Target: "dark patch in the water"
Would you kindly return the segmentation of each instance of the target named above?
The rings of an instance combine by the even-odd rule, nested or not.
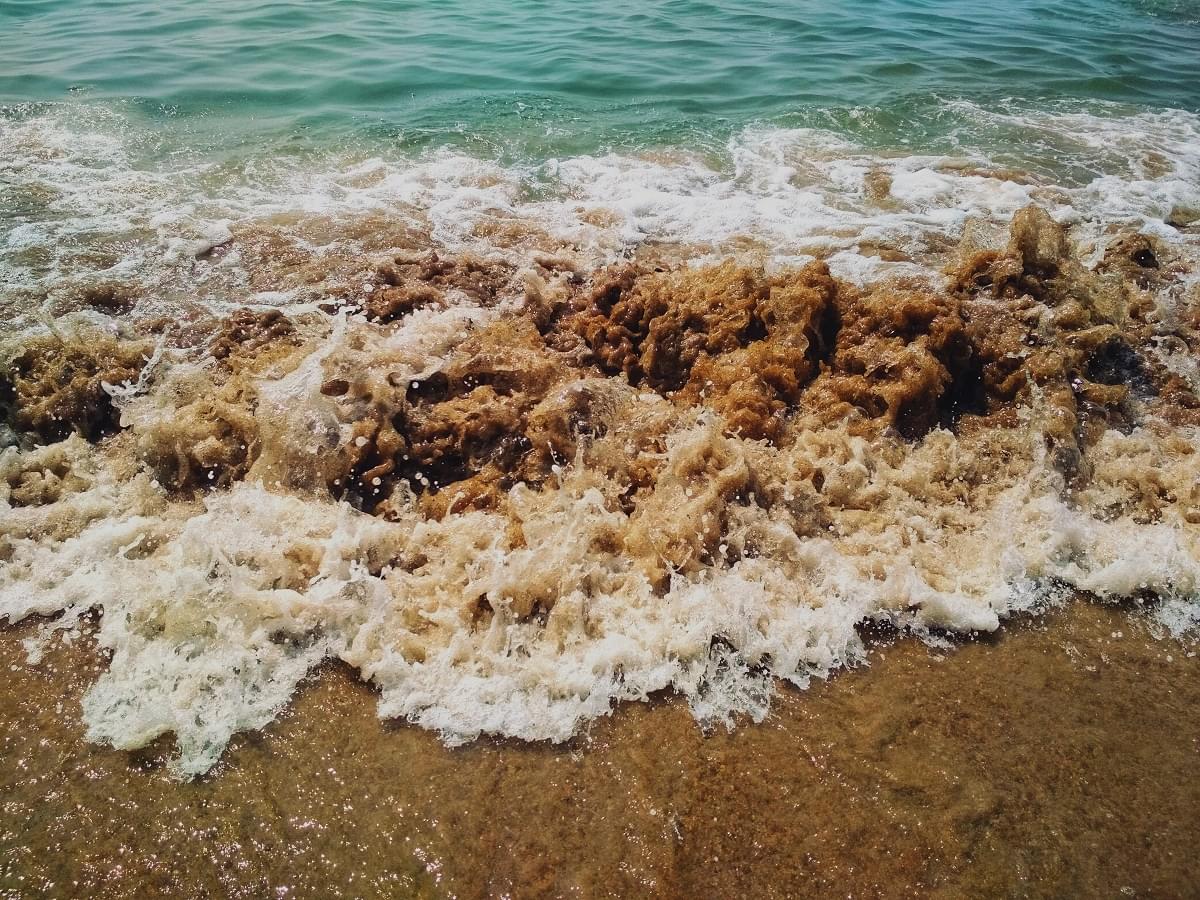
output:
[[[64,337],[46,335],[26,341],[5,371],[0,372],[0,403],[14,431],[32,433],[44,442],[57,441],[77,432],[89,440],[96,440],[117,430],[120,417],[103,385],[119,385],[136,381],[153,349],[148,342],[122,340],[103,333]]]
[[[1138,396],[1144,398],[1155,395],[1156,390],[1148,375],[1142,357],[1121,337],[1113,337],[1103,343],[1090,354],[1085,365],[1085,376],[1088,380],[1105,385],[1126,385]]]

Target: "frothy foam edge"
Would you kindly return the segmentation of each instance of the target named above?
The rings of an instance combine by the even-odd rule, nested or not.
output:
[[[407,718],[457,744],[485,733],[562,741],[617,702],[676,690],[705,724],[766,715],[775,677],[801,685],[866,658],[858,625],[877,620],[921,633],[991,631],[1005,618],[1080,591],[1111,599],[1155,595],[1157,620],[1178,636],[1196,624],[1200,534],[1180,503],[1149,522],[1129,507],[1129,496],[1162,489],[1186,499],[1199,482],[1195,430],[1107,432],[1094,452],[1096,471],[1085,494],[1073,494],[1045,455],[1034,403],[1005,437],[1015,468],[1003,473],[947,431],[933,430],[908,453],[837,428],[813,433],[785,451],[723,434],[718,419],[703,411],[671,433],[662,454],[668,475],[716,458],[723,472],[754,468],[786,485],[795,472],[823,471],[841,512],[814,530],[812,498],[800,492],[775,508],[734,508],[722,545],[724,562],[658,585],[611,541],[635,526],[586,467],[564,464],[556,482],[535,493],[519,485],[510,492],[522,539],[514,543],[507,518],[488,511],[454,512],[435,522],[408,506],[391,522],[254,477],[196,502],[173,498],[145,472],[130,472],[121,447],[95,447],[76,437],[45,448],[2,450],[0,486],[36,472],[54,473],[56,497],[42,505],[5,504],[0,616],[67,613],[55,630],[94,606],[104,609],[97,638],[114,656],[83,709],[91,738],[131,749],[169,731],[177,735],[180,774],[207,772],[234,733],[267,725],[309,671],[326,658],[344,659],[380,688],[380,715]],[[929,258],[972,217],[999,222],[1035,198],[1086,236],[1118,220],[1180,242],[1160,221],[1180,206],[1199,207],[1195,116],[1146,113],[1115,128],[1132,153],[1160,153],[1166,168],[1100,175],[1080,186],[1025,183],[975,172],[987,159],[871,155],[833,134],[775,129],[747,131],[731,141],[726,171],[687,154],[586,157],[520,170],[444,152],[403,167],[375,158],[319,174],[276,171],[197,202],[194,188],[210,171],[140,173],[121,161],[121,141],[100,139],[81,148],[59,133],[60,155],[44,153],[57,120],[5,125],[0,147],[34,146],[17,174],[62,192],[47,207],[60,217],[10,230],[5,261],[17,284],[38,288],[76,271],[31,275],[19,255],[49,245],[137,234],[107,275],[146,279],[160,288],[180,274],[189,288],[215,279],[219,295],[251,283],[237,256],[197,267],[198,255],[263,220],[292,224],[317,216],[326,235],[365,215],[398,218],[438,246],[525,257],[545,240],[595,262],[648,242],[687,246],[689,255],[758,254],[777,266],[819,253],[843,276],[863,283],[899,269],[931,277]],[[320,389],[331,357],[378,358],[408,379],[434,372],[452,352],[469,321],[478,328],[506,313],[462,303],[442,311],[420,311],[385,337],[364,337],[344,318],[301,367],[261,386],[265,416],[277,411],[276,459],[311,458],[314,434],[345,438]],[[116,392],[133,432],[171,419],[170,385],[203,384],[203,362],[182,358],[153,384]],[[1097,121],[1034,122],[1108,155],[1117,137],[1088,138]],[[617,407],[654,413],[663,398],[627,386],[611,388]],[[663,520],[704,514],[718,498],[687,495],[679,474],[679,506],[662,510]],[[899,263],[861,255],[869,241],[911,251]],[[516,221],[529,243],[497,243],[494,227]],[[529,199],[530,181],[554,184],[552,199]],[[552,597],[544,616],[517,613]],[[350,237],[340,253],[359,257],[363,247]],[[1176,354],[1171,359],[1194,375],[1194,359]],[[480,597],[488,600],[488,617],[475,621]]]

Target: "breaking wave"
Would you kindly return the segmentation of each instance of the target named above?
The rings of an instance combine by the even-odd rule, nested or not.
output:
[[[0,617],[52,616],[31,654],[99,608],[98,640],[112,658],[82,710],[92,739],[131,749],[173,732],[182,775],[207,772],[236,731],[264,727],[321,660],[341,658],[380,689],[380,715],[405,718],[459,743],[486,733],[561,742],[618,702],[675,690],[706,725],[765,715],[776,678],[799,684],[865,660],[862,625],[880,623],[927,636],[995,630],[1005,617],[1080,593],[1142,605],[1177,635],[1194,626],[1200,587],[1199,282],[1200,120],[1188,113],[994,112],[949,103],[976,141],[955,154],[880,153],[831,130],[760,128],[739,133],[716,155],[672,149],[511,165],[440,150],[420,156],[147,163],[128,122],[113,112],[21,111],[0,125],[0,201],[12,223],[0,253],[8,327],[0,344]],[[1015,129],[1027,137],[1004,154],[982,149]]]

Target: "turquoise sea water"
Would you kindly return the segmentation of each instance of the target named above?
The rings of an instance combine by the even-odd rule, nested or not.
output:
[[[1200,4],[1191,0],[1089,0],[1068,4],[1043,0],[870,0],[866,2],[629,0],[291,0],[247,4],[241,0],[138,2],[127,0],[8,0],[0,5],[0,104],[121,102],[132,116],[190,131],[192,143],[347,141],[350,137],[410,146],[481,142],[544,155],[587,152],[603,146],[673,144],[726,135],[750,123],[841,125],[879,142],[933,143],[953,127],[938,104],[950,97],[992,106],[1012,97],[1027,101],[1090,100],[1200,110]],[[854,110],[872,111],[865,126],[851,120]]]
[[[456,247],[501,228],[538,228],[604,258],[647,240],[718,246],[750,241],[788,258],[855,249],[854,240],[881,241],[922,256],[934,231],[944,245],[971,215],[1003,221],[1025,202],[1048,204],[1064,219],[1160,221],[1200,201],[1200,0],[1086,0],[1068,5],[1047,0],[870,0],[854,3],[723,0],[463,0],[278,0],[258,3],[106,0],[4,0],[0,16],[0,306],[17,309],[81,277],[134,278],[190,296],[208,289],[183,262],[233,229],[338,219],[317,242],[379,249],[384,238],[360,239],[362,215],[386,215]],[[886,204],[873,202],[864,178],[877,169],[891,184]],[[245,278],[216,292],[230,303],[245,298]]]

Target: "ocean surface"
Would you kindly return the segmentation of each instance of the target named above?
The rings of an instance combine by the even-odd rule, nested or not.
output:
[[[11,0],[0,11],[0,96],[7,105],[116,103],[139,124],[191,135],[179,141],[246,153],[246,142],[285,147],[354,139],[395,150],[458,144],[534,158],[719,140],[750,125],[826,126],[881,147],[951,147],[964,119],[939,111],[946,101],[964,100],[1000,111],[1013,101],[1096,101],[1195,110],[1200,101],[1200,7],[1189,0],[1090,0],[1070,6],[1027,0],[1003,4],[941,0],[880,0],[851,6],[810,2],[550,2],[479,0],[450,4],[341,0],[209,4]]]
[[[181,231],[267,201],[341,200],[363,164],[396,166],[396,177],[446,159],[445,180],[464,177],[464,166],[502,165],[517,200],[612,193],[608,180],[622,166],[636,166],[614,199],[633,207],[631,229],[675,198],[693,198],[718,184],[753,195],[755,209],[732,208],[729,217],[770,215],[760,201],[805,180],[788,154],[829,158],[943,156],[1022,168],[1069,186],[1094,185],[1099,177],[1136,175],[1147,154],[1159,154],[1185,178],[1194,175],[1200,76],[1200,8],[1188,0],[1090,0],[1067,9],[1052,3],[877,2],[848,8],[816,3],[384,3],[354,2],[162,4],[15,0],[0,8],[0,100],[4,126],[0,215],[9,237],[1,264],[10,281],[44,273],[15,254],[54,221],[59,230],[104,232],[189,210]],[[631,156],[687,153],[684,171],[647,169]],[[675,233],[721,227],[710,210],[693,229],[651,220],[646,233],[665,226]]]
[[[1090,0],[1067,9],[1056,3],[876,2],[848,7],[819,3],[377,2],[159,3],[11,0],[0,9],[0,271],[6,284],[42,290],[97,263],[72,247],[117,244],[122,268],[179,241],[203,241],[237,220],[264,212],[414,202],[450,231],[490,208],[525,208],[571,201],[620,208],[620,244],[648,237],[706,241],[748,231],[792,245],[830,231],[855,211],[847,180],[879,158],[905,177],[898,193],[925,218],[1013,208],[1028,196],[1024,188],[970,185],[938,162],[967,169],[981,162],[1026,171],[1031,178],[1090,193],[1087,206],[1162,215],[1199,173],[1200,7],[1190,0]]]
[[[180,775],[207,772],[234,733],[264,727],[322,661],[340,658],[380,689],[380,715],[412,720],[456,744],[487,734],[561,742],[618,702],[676,691],[705,726],[765,716],[777,678],[800,685],[865,660],[864,622],[913,632],[936,643],[1082,592],[1149,611],[1163,633],[1186,635],[1200,617],[1200,499],[1195,490],[1200,223],[1200,4],[1191,0],[766,2],[469,0],[465,2],[9,0],[0,4],[0,345],[0,618],[52,617],[28,649],[34,660],[94,608],[110,664],[83,703],[91,738],[125,749],[175,734]]]

